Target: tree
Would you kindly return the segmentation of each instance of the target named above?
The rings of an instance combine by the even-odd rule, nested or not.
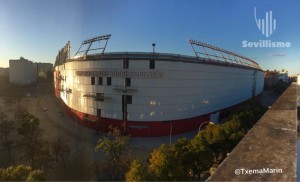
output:
[[[4,103],[5,107],[8,106],[10,111],[11,111],[11,106],[16,103],[16,102],[14,98],[10,96],[6,96],[5,98],[4,96]]]
[[[29,113],[25,113],[22,118],[21,121],[21,125],[18,129],[19,134],[26,138],[31,139],[35,138],[41,134],[41,129],[39,127],[39,119],[34,116],[33,114]]]
[[[115,162],[119,161],[121,157],[127,149],[128,147],[129,136],[122,136],[121,131],[116,128],[112,128],[112,131],[109,131],[107,135],[107,137],[104,137],[98,140],[95,150],[97,151],[102,150],[105,154],[107,156],[113,161]]]
[[[188,179],[189,179],[190,165],[191,162],[193,162],[190,157],[192,153],[191,152],[191,142],[185,138],[182,138],[178,140],[169,148],[168,158],[169,178],[174,181],[184,181]]]
[[[4,140],[4,141],[3,145],[6,150],[7,150],[9,157],[10,161],[12,160],[11,151],[11,143],[8,139],[8,135],[15,129],[14,124],[12,121],[5,119],[4,115],[2,113],[2,116],[0,116],[0,138],[3,138]]]
[[[23,159],[29,159],[30,161],[30,166],[34,168],[34,162],[36,158],[38,152],[40,151],[42,143],[40,139],[41,135],[41,130],[39,127],[39,119],[35,117],[31,114],[29,113],[25,113],[22,119],[21,125],[18,129],[19,134],[23,137],[21,143],[23,151]]]
[[[131,163],[129,170],[126,174],[126,181],[134,182],[145,181],[147,180],[147,171],[146,167],[142,164],[140,160],[133,160]]]
[[[0,168],[0,181],[45,181],[46,179],[44,174],[43,171],[37,170],[32,170],[32,168],[28,166],[21,165],[13,167],[13,166],[4,169]]]
[[[16,107],[16,109],[14,115],[15,120],[16,118],[17,124],[17,125],[21,125],[22,120],[24,116],[27,112],[27,110],[23,107],[19,105]]]
[[[152,180],[173,181],[184,181],[191,180],[190,174],[192,174],[192,178],[194,181],[196,174],[200,180],[200,175],[203,171],[207,170],[211,167],[212,163],[212,152],[209,147],[203,136],[200,136],[196,137],[191,141],[185,138],[182,138],[178,140],[170,147],[164,144],[157,149],[156,149],[151,153],[149,161],[149,169],[150,179],[152,176]]]
[[[154,149],[150,155],[148,173],[146,180],[161,181],[182,181],[191,180],[190,176],[191,174],[194,181],[197,175],[199,181],[202,173],[211,170],[211,167],[218,165],[227,155],[240,141],[245,135],[247,130],[251,128],[264,113],[266,109],[262,105],[258,100],[252,99],[240,107],[240,109],[229,115],[224,124],[208,125],[205,130],[199,132],[191,141],[184,138],[179,139],[170,147],[164,144],[157,149]],[[141,164],[135,161],[131,166],[130,170],[127,173],[130,180],[134,181],[145,180],[144,176],[141,176],[141,171],[145,170]]]
[[[223,130],[222,125],[208,125],[204,131],[198,134],[202,141],[203,139],[209,146],[209,147],[212,151],[212,153],[214,157],[214,163],[217,163],[221,156],[225,153],[226,153],[225,149],[225,145],[227,144],[223,143],[226,141],[226,132]]]
[[[204,137],[204,140],[208,142],[207,143],[212,151],[212,153],[214,157],[214,163],[217,164],[221,162],[227,155],[238,143],[244,136],[246,132],[245,131],[241,126],[242,121],[241,123],[240,117],[245,115],[245,113],[241,112],[242,113],[232,116],[232,120],[228,121],[227,120],[224,124],[216,125],[208,125],[205,131],[202,132],[198,135],[203,135],[200,137]],[[248,120],[243,124],[248,124],[254,118],[245,118]]]
[[[222,129],[224,130],[226,135],[226,139],[224,147],[224,151],[226,151],[226,154],[232,151],[234,148],[240,141],[245,135],[246,134],[245,130],[241,127],[241,123],[239,121],[231,120],[232,121],[228,121],[222,125]],[[223,154],[225,154],[224,152]]]
[[[238,121],[240,124],[241,129],[247,131],[252,128],[255,124],[267,110],[262,104],[259,100],[255,99],[251,99],[246,103],[241,106],[238,110],[229,115],[227,121]]]
[[[44,171],[38,170],[34,170],[32,171],[31,171],[26,179],[26,181],[46,181],[46,178],[43,172]]]
[[[163,181],[167,181],[170,180],[168,174],[168,156],[169,148],[167,145],[163,144],[158,149],[154,149],[154,151],[150,154],[149,165],[149,172],[150,174],[153,178],[153,180]]]
[[[64,140],[60,137],[58,138],[52,142],[53,153],[55,156],[55,160],[58,161],[61,159],[63,163],[65,176],[66,176],[66,158],[69,153],[70,155],[70,148],[67,144],[67,141]]]
[[[49,147],[48,143],[42,140],[42,131],[39,127],[39,119],[37,118],[33,115],[29,113],[25,113],[22,119],[20,128],[18,128],[18,132],[22,137],[21,144],[23,151],[23,153],[22,158],[27,161],[29,160],[30,166],[33,168],[48,169],[52,160],[50,153]]]
[[[110,127],[111,131],[108,132],[106,137],[100,138],[97,143],[95,149],[97,151],[103,151],[106,157],[106,162],[105,160],[106,165],[98,170],[101,170],[99,171],[105,170],[105,166],[111,166],[114,170],[109,170],[111,171],[110,180],[123,180],[125,172],[129,167],[131,161],[130,152],[128,144],[129,140],[129,136],[122,136],[121,131],[116,128],[114,128]]]
[[[40,143],[37,143],[37,146],[41,147],[36,151],[35,162],[35,163],[34,167],[41,170],[46,171],[50,169],[52,169],[52,164],[53,158],[50,151],[50,146],[48,142],[41,140],[40,139]]]
[[[192,174],[192,179],[194,180],[196,175],[197,177],[198,175],[198,180],[200,180],[200,176],[202,172],[207,171],[213,164],[213,156],[217,156],[214,152],[210,147],[209,143],[208,143],[205,135],[206,131],[205,129],[204,131],[200,131],[191,141],[190,147],[190,163],[190,167]],[[215,152],[219,152],[215,148]]]

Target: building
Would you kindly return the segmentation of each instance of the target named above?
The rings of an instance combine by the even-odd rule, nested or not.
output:
[[[53,74],[52,73],[53,69],[53,64],[49,63],[33,63],[36,64],[38,72],[38,77],[40,78],[47,79],[49,77],[49,73]]]
[[[195,50],[196,56],[188,56],[173,54],[148,52],[148,53],[125,52],[119,53],[103,53],[89,55],[87,50],[84,55],[68,59],[69,43],[60,51],[55,64],[54,78],[55,94],[72,117],[83,125],[104,132],[108,131],[110,125],[120,128],[124,132],[132,136],[147,137],[162,136],[183,133],[196,130],[205,122],[218,119],[219,113],[228,110],[249,99],[258,95],[262,92],[264,83],[264,73],[257,63],[240,55],[202,43],[191,40],[190,45],[195,46],[205,46],[206,50],[212,49],[216,52],[222,52],[226,57],[222,60],[218,56],[200,57]],[[91,44],[95,41],[106,40],[102,37],[97,37],[83,42],[83,44]]]
[[[288,71],[287,71],[283,69],[281,71],[273,70],[267,70],[264,75],[264,80],[265,78],[264,84],[265,82],[265,87],[270,88],[271,88],[280,80],[281,80],[287,83],[290,81],[288,74]]]
[[[53,64],[49,63],[35,63],[22,57],[18,60],[9,60],[10,71],[9,72],[9,77],[10,83],[12,83],[18,85],[23,85],[34,84],[37,82],[37,78],[41,78],[46,79],[53,70]]]
[[[37,66],[33,62],[23,58],[24,57],[20,57],[20,59],[16,60],[9,60],[9,79],[10,83],[17,85],[22,85],[35,84],[37,80]]]
[[[281,80],[287,83],[289,82],[289,80],[288,71],[283,69],[280,71],[278,71],[278,80]]]

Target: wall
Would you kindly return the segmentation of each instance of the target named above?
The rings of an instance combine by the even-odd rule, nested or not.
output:
[[[29,61],[28,60],[21,57],[19,60],[9,60],[9,77],[10,83],[18,85],[23,85],[32,84],[36,83],[37,79],[37,69],[36,65],[33,64],[33,62]]]
[[[296,84],[292,84],[280,97],[248,133],[216,170],[215,174],[210,177],[207,181],[296,181],[297,148],[297,120],[296,115],[297,111],[296,107],[297,95],[297,88]],[[266,170],[272,171],[271,173],[261,172]]]
[[[253,81],[254,70],[221,66],[175,61],[166,61],[160,60],[155,63],[155,70],[159,70],[164,72],[164,79],[149,79],[131,78],[131,88],[137,89],[137,92],[127,93],[124,95],[132,95],[132,104],[128,104],[128,120],[135,121],[158,121],[182,119],[190,118],[220,110],[235,105],[252,97]],[[95,85],[91,85],[91,76],[77,76],[75,71],[94,70],[109,70],[114,69],[123,70],[123,60],[102,60],[100,61],[82,61],[70,62],[55,68],[64,80],[60,80],[64,90],[71,89],[73,93],[60,92],[60,96],[65,103],[70,107],[78,111],[92,115],[97,115],[97,109],[101,109],[101,116],[106,118],[117,119],[122,119],[122,93],[116,92],[114,88],[124,86],[124,78],[116,77],[112,77],[112,86],[106,86],[106,77],[103,78],[103,85],[98,85],[99,78],[95,77]],[[129,60],[129,70],[149,71],[149,60]],[[257,71],[256,80],[255,96],[263,90],[263,71]],[[103,102],[95,101],[95,99],[84,97],[87,94],[94,95],[97,93],[103,93],[109,100]]]

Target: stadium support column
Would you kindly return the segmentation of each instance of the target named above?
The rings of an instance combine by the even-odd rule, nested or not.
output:
[[[256,95],[256,83],[257,75],[257,71],[254,71],[253,74],[253,79],[252,92],[252,97],[255,97]]]
[[[127,95],[122,95],[122,104],[123,120],[123,125],[122,123],[123,129],[123,134],[126,135],[127,133]]]

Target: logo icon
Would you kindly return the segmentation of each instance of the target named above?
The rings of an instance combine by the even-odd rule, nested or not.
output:
[[[263,35],[264,35],[268,38],[271,34],[272,35],[276,28],[276,19],[273,19],[272,15],[272,11],[266,12],[266,14],[265,19],[257,19],[256,12],[256,8],[255,6],[254,11],[255,19],[257,26]]]

